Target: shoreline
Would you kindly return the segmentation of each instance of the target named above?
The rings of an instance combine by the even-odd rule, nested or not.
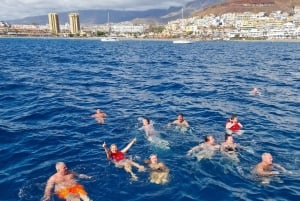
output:
[[[54,37],[36,36],[0,36],[0,39],[9,39],[13,38],[20,39],[47,39],[52,40],[56,39],[63,40],[99,40],[99,42],[101,42],[101,38],[106,38],[104,37]],[[295,43],[300,42],[300,39],[281,39],[275,40],[277,39],[261,40],[235,40],[237,39],[231,40],[208,40],[194,39],[190,39],[191,41],[196,42],[221,42],[219,41],[226,42],[297,42]],[[160,38],[117,38],[119,39],[119,43],[121,41],[162,41],[171,42],[174,40],[180,39],[178,38],[164,38],[166,39]]]

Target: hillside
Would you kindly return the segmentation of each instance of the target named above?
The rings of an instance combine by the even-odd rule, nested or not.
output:
[[[298,5],[300,5],[300,0],[228,0],[228,1],[208,7],[202,10],[196,12],[191,15],[194,16],[203,16],[211,14],[220,15],[221,15],[225,13],[233,13],[252,12],[256,13],[260,12],[264,12],[269,13],[273,11],[278,11],[278,10],[291,13],[293,6]]]
[[[110,22],[117,23],[126,21],[130,21],[148,24],[165,23],[169,21],[181,18],[181,7],[171,7],[167,9],[154,9],[142,11],[138,11],[110,10]],[[80,17],[80,24],[103,24],[107,22],[107,16],[108,10],[102,9],[94,10],[85,10],[71,11],[58,13],[59,17],[60,24],[69,23],[68,14],[71,12],[75,12],[79,13]],[[184,6],[184,16],[187,16],[196,11],[201,10],[206,7],[222,2],[224,2],[227,0],[195,0],[188,3]],[[42,25],[48,23],[48,17],[46,12],[45,15],[27,17],[22,19],[10,20],[9,23],[14,24],[38,24]]]
[[[203,16],[211,14],[220,15],[225,13],[250,12],[264,12],[268,13],[279,10],[287,12],[291,12],[293,6],[297,5],[300,6],[300,0],[195,0],[188,3],[184,6],[184,17],[189,16]],[[167,22],[181,18],[181,7],[171,7],[167,9],[156,9],[141,11],[130,11],[110,10],[110,22],[117,23],[127,21],[132,21],[133,23],[150,24],[166,24]],[[79,10],[77,11],[73,11],[58,13],[60,24],[68,23],[69,19],[67,15],[71,12],[77,12],[80,16],[80,24],[105,24],[107,21],[107,10]],[[38,24],[42,25],[48,23],[48,16],[47,14],[40,16],[35,16],[9,21],[12,24]]]

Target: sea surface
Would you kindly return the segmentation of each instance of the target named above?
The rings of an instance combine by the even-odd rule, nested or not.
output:
[[[232,200],[253,201],[300,201],[300,195],[300,94],[300,44],[296,42],[235,42],[231,41],[197,42],[190,44],[174,44],[170,41],[123,41],[106,43],[96,40],[0,38],[0,164],[0,201],[38,201],[42,197],[47,179],[55,172],[55,162],[64,161],[71,170],[92,176],[92,179],[79,179],[78,182],[84,185],[91,199],[95,201],[146,201],[150,200],[179,201],[225,201]],[[149,183],[149,171],[139,172],[133,168],[139,178],[139,181],[132,181],[127,173],[107,160],[101,145],[116,143],[120,149],[124,148],[130,140],[136,137],[137,141],[127,153],[128,157],[141,164],[153,153],[158,154],[158,158],[170,168],[170,181],[164,185]],[[237,114],[244,127],[244,133],[234,137],[235,142],[244,147],[238,154],[240,161],[236,162],[218,152],[210,159],[197,160],[186,156],[188,150],[202,142],[205,135],[212,134],[218,143],[223,143],[225,122],[233,114]],[[263,184],[260,179],[251,172],[253,168],[261,159],[261,155],[264,151],[273,154],[273,162],[283,165],[288,171],[270,179],[269,184]],[[161,138],[169,142],[169,149],[155,145],[147,140],[141,129],[141,117],[148,117],[153,123]],[[191,126],[190,131],[182,132],[166,125],[176,119],[178,113],[183,113]],[[100,124],[90,116],[100,107],[107,115],[104,124]],[[253,87],[259,87],[261,95],[248,94]],[[52,196],[51,201],[58,201],[58,197]]]

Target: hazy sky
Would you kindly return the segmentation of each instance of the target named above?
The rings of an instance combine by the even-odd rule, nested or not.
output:
[[[104,9],[127,10],[144,10],[156,8],[168,8],[171,6],[182,6],[188,2],[193,0],[0,0],[0,20],[8,20],[17,19],[30,16],[45,15],[51,12],[55,12],[74,11],[88,9]]]

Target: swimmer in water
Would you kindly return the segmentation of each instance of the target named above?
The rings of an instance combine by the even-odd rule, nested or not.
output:
[[[154,144],[154,145],[164,149],[169,149],[169,142],[166,140],[160,138],[160,133],[154,129],[153,124],[152,125],[150,119],[144,117],[142,121],[143,125],[139,130],[144,130],[146,136],[148,141],[149,141]]]
[[[158,133],[154,128],[152,124],[150,123],[150,119],[145,117],[144,117],[142,121],[143,126],[139,129],[142,130],[144,130],[147,137],[151,137],[152,136],[158,134]]]
[[[257,175],[262,176],[267,176],[278,175],[279,173],[280,172],[272,169],[276,168],[284,172],[288,171],[283,167],[280,165],[276,163],[273,163],[273,159],[271,154],[269,153],[263,153],[261,157],[262,159],[262,161],[255,166],[254,170]]]
[[[261,93],[258,88],[254,87],[250,92],[251,95],[261,95]]]
[[[206,158],[210,158],[214,155],[215,151],[219,150],[220,149],[220,145],[216,144],[215,141],[214,137],[211,135],[206,135],[204,138],[204,142],[203,142],[196,146],[191,149],[187,152],[187,156],[194,156],[199,160]]]
[[[239,148],[240,148],[238,144],[235,143],[232,135],[226,134],[225,135],[225,142],[222,143],[220,147],[220,151],[224,154],[228,156],[234,160],[238,162],[239,160],[237,156],[237,152]]]
[[[153,183],[160,184],[164,184],[168,182],[169,178],[169,170],[167,166],[163,163],[162,162],[158,162],[158,158],[156,154],[151,154],[149,158],[151,160],[144,160],[144,161],[149,167],[151,171],[150,174],[150,182]]]
[[[125,154],[137,140],[135,137],[125,148],[120,151],[118,149],[116,144],[112,144],[110,147],[110,149],[108,149],[105,143],[102,146],[104,149],[106,153],[107,158],[115,163],[115,166],[119,168],[124,168],[126,172],[127,172],[131,175],[132,179],[132,180],[137,181],[138,179],[138,177],[134,174],[132,170],[132,166],[138,168],[138,171],[145,171],[145,170],[144,166],[140,165],[137,163],[127,158]]]
[[[168,124],[169,126],[173,124],[174,125],[186,127],[190,127],[189,126],[188,122],[184,119],[184,115],[181,113],[179,113],[176,120],[175,120],[171,123]]]
[[[99,109],[97,109],[95,114],[92,115],[92,117],[96,119],[98,123],[103,124],[104,124],[104,120],[107,116],[106,113],[103,112]]]
[[[234,114],[235,115],[232,115],[230,119],[226,122],[225,129],[226,127],[226,133],[229,134],[238,133],[236,134],[241,134],[241,130],[243,127],[243,125],[239,122],[238,121],[238,116]]]
[[[44,195],[41,201],[50,201],[51,197],[52,190],[54,189],[55,194],[61,199],[63,199],[69,201],[81,201],[79,200],[87,201],[91,201],[89,197],[88,198],[87,193],[82,185],[78,184],[75,178],[75,177],[82,178],[91,178],[91,177],[84,174],[78,174],[72,171],[68,170],[66,164],[63,162],[57,162],[56,165],[56,169],[57,173],[56,173],[49,178],[46,185]]]

